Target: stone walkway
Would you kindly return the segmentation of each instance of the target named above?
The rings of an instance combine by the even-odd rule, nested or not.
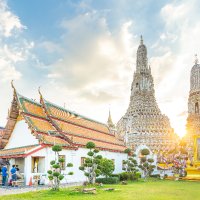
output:
[[[7,186],[9,187],[0,187],[0,196],[15,194],[17,194],[29,192],[42,190],[46,190],[50,188],[49,186],[41,186],[35,187],[31,186],[30,188],[30,186],[22,187],[13,187]],[[79,186],[83,184],[79,182],[77,183],[70,183],[62,185],[61,184],[61,188],[66,188],[68,187]]]

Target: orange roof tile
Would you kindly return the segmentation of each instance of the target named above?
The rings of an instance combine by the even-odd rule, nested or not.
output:
[[[81,126],[87,127],[92,129],[106,133],[109,133],[109,129],[108,129],[107,125],[100,123],[77,114],[67,110],[63,108],[63,109],[48,102],[49,103],[45,103],[46,106],[51,115],[57,118],[62,119],[69,122],[75,123]]]
[[[26,117],[28,120],[36,130],[36,131],[45,132],[47,133],[49,131],[54,131],[56,130],[54,126],[52,126],[50,122],[48,120],[34,117],[30,116],[26,116]]]
[[[103,134],[103,133],[92,130],[89,130],[85,128],[72,124],[65,122],[57,120],[54,120],[64,132],[70,133],[74,135],[78,135],[80,136],[89,138],[94,139],[101,140],[102,142],[107,141],[105,142],[115,143],[121,145],[123,145],[123,142],[117,139],[114,135],[108,134]]]
[[[18,98],[21,106],[23,110],[25,113],[29,113],[34,115],[46,118],[46,115],[42,107],[40,106],[42,105],[32,100],[26,98],[18,94]]]
[[[83,138],[74,136],[70,138],[72,139],[74,143],[82,145],[85,145],[90,141],[94,142],[97,148],[102,148],[110,150],[119,151],[123,151],[127,148],[125,146],[121,146],[113,144],[111,144],[107,143],[94,140],[90,140]]]
[[[16,155],[14,156],[18,155],[22,155],[25,154],[36,147],[40,145],[31,145],[29,146],[20,147],[16,148],[6,149],[0,150],[0,157],[6,156],[10,156],[14,155],[12,156]]]
[[[65,140],[55,136],[45,135],[44,136],[43,134],[42,139],[45,144],[57,144],[63,146],[69,146],[69,143]]]

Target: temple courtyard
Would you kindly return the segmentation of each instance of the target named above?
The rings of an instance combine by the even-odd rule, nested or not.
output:
[[[62,189],[58,192],[55,192],[51,190],[42,190],[38,191],[12,195],[0,196],[0,199],[6,200],[39,199],[43,200],[48,199],[63,200],[61,199],[76,200],[102,200],[106,199],[121,200],[171,200],[196,200],[200,199],[200,191],[199,189],[200,183],[198,182],[181,181],[161,180],[152,179],[145,182],[143,181],[131,182],[126,185],[105,185],[102,187],[97,187],[97,194],[84,194],[80,192],[75,191],[73,187]],[[103,189],[112,187],[116,189],[113,191],[106,191]]]

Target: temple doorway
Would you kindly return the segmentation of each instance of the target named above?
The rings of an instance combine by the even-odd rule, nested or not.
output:
[[[45,157],[32,157],[32,168],[31,172],[34,173],[44,173],[45,171]]]

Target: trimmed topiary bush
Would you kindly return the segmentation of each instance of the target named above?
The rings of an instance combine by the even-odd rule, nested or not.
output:
[[[62,147],[58,145],[54,145],[51,150],[55,152],[55,160],[50,161],[51,169],[47,171],[48,175],[48,179],[50,180],[52,187],[53,190],[59,190],[60,184],[60,183],[64,178],[64,176],[62,172],[61,166],[65,161],[65,159],[63,158],[59,158],[59,152],[62,151]],[[68,162],[67,167],[73,167],[73,164]],[[73,172],[69,172],[68,175],[73,175]]]
[[[101,165],[100,165],[102,157],[101,155],[97,155],[98,152],[99,154],[99,150],[97,149],[95,149],[95,144],[92,142],[88,142],[86,145],[86,146],[89,150],[90,151],[86,154],[90,157],[87,157],[82,165],[82,166],[79,167],[79,170],[83,171],[85,176],[88,178],[88,182],[91,184],[94,184],[96,180],[96,177],[100,176],[102,172],[101,171]]]
[[[142,149],[141,154],[144,155],[149,155],[150,153],[151,152],[147,149]]]

